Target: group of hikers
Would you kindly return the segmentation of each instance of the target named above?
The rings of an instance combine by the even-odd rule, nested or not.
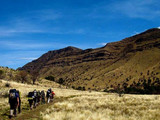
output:
[[[46,102],[49,103],[52,101],[53,101],[53,100],[55,94],[54,92],[51,88],[47,90],[47,91],[45,96],[45,92],[44,90],[40,91],[38,90],[37,92],[36,88],[34,91],[28,93],[28,96],[27,94],[29,104],[31,111],[34,107],[35,108],[40,104],[45,104]],[[17,107],[18,109],[18,113],[21,113],[21,94],[19,90],[14,89],[10,89],[9,93],[9,97],[10,111],[10,118],[14,116],[17,116]]]

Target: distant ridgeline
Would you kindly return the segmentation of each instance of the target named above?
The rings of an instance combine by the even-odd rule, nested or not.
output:
[[[122,40],[117,42],[109,43],[105,46],[100,48],[94,49],[90,49],[82,50],[78,48],[73,47],[69,47],[62,49],[58,50],[50,51],[44,54],[39,58],[23,66],[20,70],[24,70],[36,76],[44,78],[50,77],[53,80],[59,83],[61,78],[61,84],[77,89],[86,90],[90,89],[100,91],[122,91],[128,93],[160,93],[160,80],[159,82],[160,74],[160,29],[153,28],[148,30],[144,32]]]

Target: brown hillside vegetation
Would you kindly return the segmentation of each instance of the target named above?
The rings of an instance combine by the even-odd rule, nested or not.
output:
[[[3,79],[9,81],[15,81],[23,83],[33,83],[32,76],[25,71],[21,71],[12,69],[7,67],[4,67],[0,66],[0,79]]]
[[[39,58],[27,64],[20,69],[25,70],[31,73],[37,73],[37,75],[41,77],[54,76],[56,82],[61,78],[64,80],[64,84],[74,88],[77,88],[101,90],[113,88],[114,89],[119,88],[123,88],[131,86],[137,86],[141,87],[142,84],[146,84],[149,79],[149,85],[155,85],[159,84],[160,72],[160,29],[153,28],[142,33],[122,40],[118,42],[109,43],[105,46],[101,48],[93,49],[82,50],[74,47],[68,47],[60,50],[50,51]]]

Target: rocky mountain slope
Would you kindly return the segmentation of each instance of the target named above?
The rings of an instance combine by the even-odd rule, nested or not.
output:
[[[146,31],[142,33],[122,40],[117,42],[109,43],[105,46],[101,48],[81,50],[81,49],[73,47],[68,47],[63,49],[51,51],[43,55],[39,58],[27,64],[19,69],[25,70],[31,73],[37,73],[38,76],[43,77],[50,76],[50,75],[54,76],[57,82],[59,78],[63,78],[64,84],[75,88],[80,87],[85,87],[85,89],[91,89],[100,90],[108,88],[114,88],[118,86],[120,87],[124,87],[124,83],[127,86],[133,85],[143,81],[141,79],[151,80],[151,84],[152,83],[160,78],[160,29],[154,28]]]

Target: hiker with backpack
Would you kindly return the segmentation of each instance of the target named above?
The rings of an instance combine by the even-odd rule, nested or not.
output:
[[[47,103],[50,103],[51,91],[51,87],[49,90],[48,88],[46,95],[47,99]]]
[[[19,104],[18,109],[18,113],[21,113],[21,94],[19,90],[17,90],[17,92],[19,96]]]
[[[33,91],[34,95],[34,99],[33,97],[34,104],[34,108],[36,108],[37,104],[37,93],[36,89]]]
[[[41,95],[40,91],[37,91],[37,105],[39,105],[41,100]]]
[[[33,105],[34,99],[33,101],[34,97],[34,92],[29,92],[28,95],[28,100],[30,107],[31,111],[33,109]]]
[[[47,103],[50,103],[51,100],[52,102],[55,94],[54,91],[53,92],[51,88],[49,89],[48,90],[46,95],[47,99]]]
[[[9,97],[10,111],[10,117],[17,116],[17,108],[19,105],[19,96],[16,90],[17,89],[10,89],[9,93]]]
[[[43,89],[41,92],[41,104],[45,104],[45,93]]]
[[[55,95],[54,91],[51,90],[51,101],[53,102],[54,95]]]

